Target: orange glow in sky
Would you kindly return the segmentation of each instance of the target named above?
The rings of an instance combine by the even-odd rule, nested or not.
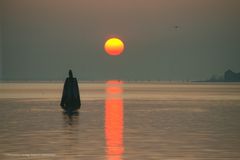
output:
[[[122,53],[124,49],[124,45],[123,41],[117,38],[112,38],[108,39],[105,43],[104,48],[107,53],[112,56],[116,56],[122,54]]]
[[[105,130],[106,148],[107,159],[110,160],[120,160],[122,159],[122,155],[124,151],[123,140],[123,133],[124,121],[123,108],[122,91],[121,82],[117,81],[108,81],[107,84],[106,91],[105,112]]]

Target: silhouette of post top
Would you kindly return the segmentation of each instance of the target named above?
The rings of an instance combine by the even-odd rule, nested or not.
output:
[[[69,70],[69,78],[73,78],[73,75],[72,70]]]
[[[77,79],[73,77],[73,75],[72,70],[69,70],[69,77],[67,77],[65,81],[63,90],[62,97],[60,105],[67,113],[72,113],[81,108],[81,102],[80,97],[78,84]]]

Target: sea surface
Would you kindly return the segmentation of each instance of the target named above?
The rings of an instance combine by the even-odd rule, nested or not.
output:
[[[72,116],[65,115],[59,105],[62,93],[63,83],[58,82],[54,83],[0,83],[0,160],[24,160],[28,159],[39,160],[60,160],[64,159],[69,160],[73,160],[77,159],[84,160],[153,160],[236,160],[240,159],[240,83],[185,83],[141,82],[106,81],[108,82],[79,82],[82,105],[79,113]]]

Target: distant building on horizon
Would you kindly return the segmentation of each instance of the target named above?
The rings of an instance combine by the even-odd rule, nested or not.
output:
[[[236,73],[229,69],[230,70],[225,71],[224,76],[224,81],[227,82],[240,82],[240,72],[238,73]]]
[[[204,82],[240,82],[240,72],[238,73],[233,72],[232,70],[228,69],[228,70],[224,72],[224,75],[218,76],[214,75],[209,79]]]

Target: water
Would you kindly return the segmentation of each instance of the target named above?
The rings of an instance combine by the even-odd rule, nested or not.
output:
[[[109,81],[105,83],[80,83],[82,106],[79,114],[69,117],[63,114],[59,105],[63,84],[61,83],[0,83],[0,159],[8,160],[13,159],[21,160],[30,159],[38,160],[47,159],[75,159],[88,160],[92,159],[103,160],[124,160],[133,159],[143,160],[148,159],[181,160],[198,160],[202,159],[217,160],[222,159],[227,160],[236,159],[240,159],[240,83],[228,83],[230,84],[219,83],[129,83],[118,81]]]

